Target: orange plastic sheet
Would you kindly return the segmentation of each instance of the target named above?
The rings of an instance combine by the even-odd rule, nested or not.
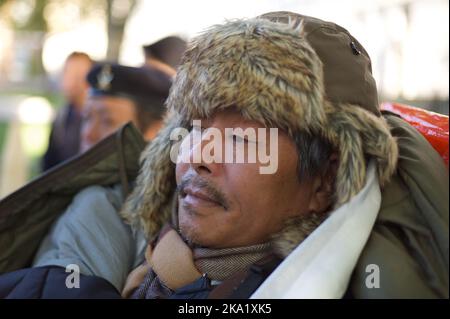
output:
[[[417,129],[430,143],[442,157],[448,169],[449,155],[449,116],[444,115],[411,106],[395,103],[384,103],[380,106],[382,110],[390,111],[399,115]]]

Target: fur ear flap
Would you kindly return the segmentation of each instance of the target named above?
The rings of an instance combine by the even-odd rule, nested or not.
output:
[[[323,128],[323,133],[335,146],[339,152],[339,164],[335,187],[336,192],[335,199],[335,209],[348,201],[365,186],[367,157],[375,158],[381,187],[389,181],[390,177],[394,174],[398,158],[398,147],[396,141],[391,134],[388,126],[383,117],[378,117],[356,105],[344,104],[332,104],[326,101],[324,105],[328,120],[328,126]],[[293,218],[287,221],[283,230],[271,237],[275,253],[284,258],[327,218],[329,213],[319,215],[315,214]]]
[[[328,217],[328,213],[319,214],[315,213],[311,213],[311,214],[294,217],[286,220],[282,230],[272,236],[271,241],[273,251],[280,257],[284,259],[302,242]]]
[[[331,127],[330,139],[337,146],[340,153],[340,162],[336,179],[336,205],[339,206],[347,201],[361,190],[365,183],[366,171],[366,157],[369,156],[375,159],[377,163],[377,168],[380,184],[382,186],[389,181],[396,168],[398,157],[398,146],[385,121],[382,117],[378,117],[356,105],[344,104],[333,104],[327,103],[326,108],[329,118],[329,123]]]
[[[168,118],[166,124],[155,139],[148,145],[141,155],[141,169],[136,181],[136,185],[130,195],[127,199],[121,211],[121,216],[129,223],[135,226],[141,226],[148,237],[155,236],[164,223],[170,221],[171,211],[171,195],[176,187],[175,176],[175,164],[171,159],[172,144],[171,135],[178,128],[189,128],[176,113]]]

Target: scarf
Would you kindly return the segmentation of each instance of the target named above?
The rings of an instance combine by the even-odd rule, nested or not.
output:
[[[266,256],[271,252],[271,243],[265,243],[249,246],[232,248],[214,249],[199,247],[191,248],[194,265],[200,275],[206,276],[213,281],[222,281],[228,279],[233,275],[250,267],[250,266]],[[167,286],[154,269],[166,269],[169,267],[151,267],[140,286],[135,290],[131,297],[137,299],[161,299],[168,298],[175,292]],[[173,264],[180,250],[172,250],[166,254],[164,261]],[[162,230],[163,236],[161,236],[155,246],[154,250],[155,252],[162,239],[167,231]]]

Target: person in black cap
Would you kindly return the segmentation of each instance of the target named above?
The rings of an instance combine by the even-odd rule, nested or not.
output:
[[[166,73],[171,76],[174,76],[176,72],[176,69],[181,60],[182,55],[186,49],[186,42],[182,39],[176,36],[170,36],[162,39],[149,45],[143,46],[144,53],[145,57],[145,66],[154,67]]]
[[[85,151],[124,124],[131,121],[138,127],[146,140],[150,140],[156,135],[162,124],[162,119],[165,113],[164,103],[169,91],[171,83],[170,77],[155,68],[136,68],[117,64],[103,63],[93,67],[86,77],[90,87],[87,102],[84,109],[81,133],[81,151]]]
[[[121,182],[106,186],[91,184],[79,191],[65,210],[53,224],[50,230],[40,244],[32,265],[36,267],[61,267],[65,268],[69,265],[76,265],[81,275],[101,277],[120,291],[124,287],[126,275],[142,261],[146,243],[142,232],[133,230],[123,222],[118,212],[124,200],[124,191]],[[86,150],[127,122],[131,121],[139,128],[145,140],[150,141],[158,132],[165,114],[165,101],[171,85],[170,77],[155,69],[138,68],[108,63],[103,63],[93,67],[86,77],[90,87],[82,123],[81,144],[82,151]]]

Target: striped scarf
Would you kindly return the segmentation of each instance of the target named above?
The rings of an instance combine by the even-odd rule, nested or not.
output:
[[[269,243],[255,245],[242,247],[221,249],[195,248],[193,250],[194,262],[199,272],[206,274],[208,278],[214,281],[222,281],[228,279],[233,275],[246,269],[259,260],[268,255],[271,251],[271,244]],[[169,298],[174,292],[170,289],[161,281],[153,270],[150,270],[145,277],[141,284],[132,295],[131,298],[142,299],[152,299]]]

